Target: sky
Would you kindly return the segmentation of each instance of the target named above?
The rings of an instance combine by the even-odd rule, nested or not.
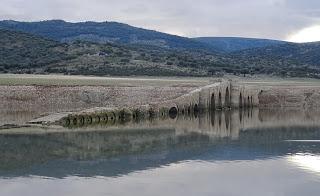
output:
[[[286,40],[296,42],[301,42],[320,41],[320,0],[86,0],[0,0],[0,20],[39,21],[39,20],[62,19],[70,22],[89,21],[115,21],[129,24],[135,26],[188,37],[219,36],[229,36],[263,38]]]

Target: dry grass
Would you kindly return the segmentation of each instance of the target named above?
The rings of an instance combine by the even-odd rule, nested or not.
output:
[[[30,75],[22,74],[24,75],[12,74],[0,74],[0,85],[10,85],[14,86],[23,85],[45,85],[68,86],[130,86],[152,86],[156,87],[171,86],[202,86],[208,84],[211,78],[203,78],[181,77],[105,77],[75,76],[53,75]]]

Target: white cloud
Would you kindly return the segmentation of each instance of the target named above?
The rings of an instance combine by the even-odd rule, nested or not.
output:
[[[289,36],[287,40],[293,42],[301,43],[305,42],[309,42],[320,41],[320,25],[316,25],[311,27],[305,28]]]

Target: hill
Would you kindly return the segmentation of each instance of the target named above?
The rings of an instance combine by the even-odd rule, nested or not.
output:
[[[256,48],[260,48],[270,46],[285,44],[286,42],[282,41],[265,39],[246,38],[234,37],[201,37],[197,38],[192,38],[195,40],[209,45],[213,48],[218,51],[227,53],[232,52],[249,49]]]
[[[58,62],[65,59],[68,59],[68,55],[64,52],[66,48],[64,44],[50,40],[41,38],[33,35],[5,30],[0,30],[0,70],[10,69],[14,66],[14,69],[28,69],[32,67],[36,69],[39,67]]]
[[[61,20],[52,20],[36,22],[21,22],[9,20],[0,21],[0,28],[28,33],[40,36],[61,42],[68,43],[78,40],[99,43],[110,43],[153,46],[169,49],[205,51],[217,53],[228,53],[247,49],[264,47],[268,46],[284,44],[286,42],[274,40],[262,39],[227,37],[209,37],[189,38],[177,36],[146,29],[134,27],[126,24],[114,22],[84,22],[72,23]]]
[[[253,49],[244,50],[236,52],[230,54],[230,59],[236,59],[239,65],[245,67],[250,68],[253,72],[258,73],[272,74],[276,75],[302,77],[315,77],[319,78],[320,74],[320,42],[314,42],[312,43],[304,43],[300,44],[296,43],[289,43]]]
[[[53,73],[57,73],[79,75],[99,75],[103,76],[112,75],[143,75],[176,76],[203,76],[208,75],[208,66],[214,66],[216,57],[212,55],[207,56],[206,53],[187,52],[175,51],[152,46],[144,46],[138,45],[132,46],[116,44],[102,44],[83,41],[75,41],[71,43],[62,43],[26,33],[0,29],[0,73],[39,73],[44,74]]]
[[[0,21],[0,28],[28,33],[48,38],[56,41],[69,43],[76,40],[87,41],[98,43],[111,43],[149,45],[169,49],[192,50],[203,50],[214,51],[212,47],[206,44],[187,38],[145,29],[135,27],[125,24],[114,22],[86,22],[72,23],[61,20],[53,20],[37,22],[21,22],[9,20]]]
[[[98,75],[102,76],[113,75],[125,76],[130,75],[171,76],[220,76],[225,74],[244,75],[264,74],[291,77],[311,77],[320,78],[320,42],[302,44],[286,43],[258,48],[254,48],[223,54],[218,54],[201,50],[182,50],[166,48],[159,46],[140,44],[106,43],[97,43],[85,41],[76,41],[63,43],[45,38],[35,35],[15,31],[0,29],[0,73],[39,73],[43,74],[56,73],[78,75]]]

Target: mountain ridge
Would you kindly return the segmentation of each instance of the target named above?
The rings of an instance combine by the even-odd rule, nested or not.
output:
[[[0,28],[11,30],[20,31],[41,36],[62,42],[71,42],[77,40],[89,41],[99,43],[111,43],[134,44],[139,44],[159,46],[163,48],[185,50],[187,49],[192,50],[207,50],[213,52],[215,52],[212,47],[204,43],[201,43],[188,38],[164,33],[153,30],[151,30],[135,27],[127,24],[115,22],[91,22],[93,21],[71,23],[61,20],[50,20],[35,22],[28,22],[10,21],[0,21]]]
[[[125,42],[102,43],[80,38],[69,42],[52,40],[49,36],[43,36],[32,33],[27,33],[16,30],[3,30],[6,28],[0,28],[0,73],[57,73],[81,75],[151,75],[174,76],[220,76],[224,74],[245,75],[263,74],[274,75],[289,77],[309,77],[320,78],[320,42],[304,43],[276,42],[276,44],[221,53],[215,51],[217,50],[194,49],[185,47],[184,43],[180,43],[183,48],[171,47],[164,47],[156,43],[152,44],[138,43],[132,44]],[[65,24],[65,21],[49,21],[49,23],[61,23]],[[64,24],[58,32],[58,35],[65,28]],[[256,39],[248,39],[249,43],[257,41]],[[56,32],[46,28],[51,34]],[[16,23],[11,21],[12,26]]]
[[[262,48],[268,46],[278,45],[282,44],[289,43],[289,42],[278,40],[267,39],[261,38],[257,38],[237,37],[195,37],[197,38],[193,38],[193,39],[203,43],[205,43],[209,45],[218,50],[228,53],[243,50],[254,48]]]
[[[266,46],[282,44],[288,42],[277,40],[253,38],[237,37],[198,37],[192,38],[164,33],[154,30],[145,29],[140,27],[136,27],[123,23],[110,21],[100,22],[89,21],[81,22],[67,22],[63,20],[50,20],[31,22],[22,22],[11,20],[0,21],[0,28],[11,30],[20,31],[37,35],[62,42],[71,42],[76,40],[89,41],[97,43],[114,43],[151,45],[161,47],[168,49],[189,50],[196,50],[220,53],[228,53],[245,49],[265,47]]]

